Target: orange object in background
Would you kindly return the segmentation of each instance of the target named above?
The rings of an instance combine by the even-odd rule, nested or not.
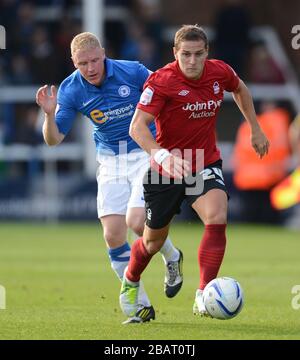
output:
[[[257,116],[260,125],[270,142],[269,152],[264,158],[260,159],[251,146],[250,131],[250,125],[246,122],[242,123],[238,131],[237,138],[234,150],[234,156],[233,160],[234,172],[233,179],[236,187],[240,190],[268,190],[286,176],[287,172],[287,165],[290,154],[290,148],[288,135],[289,121],[290,117],[286,110],[279,108],[272,108]]]
[[[295,205],[300,202],[300,167],[295,170],[286,178],[272,189],[270,193],[270,198],[272,206],[277,210],[281,210],[289,208]]]

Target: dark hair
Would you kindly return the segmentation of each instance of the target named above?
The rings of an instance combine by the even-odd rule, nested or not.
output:
[[[177,50],[178,49],[181,42],[184,41],[200,41],[200,40],[204,41],[206,50],[208,47],[208,41],[207,36],[203,29],[204,28],[202,28],[196,24],[197,25],[184,25],[176,32],[174,40],[174,46]]]

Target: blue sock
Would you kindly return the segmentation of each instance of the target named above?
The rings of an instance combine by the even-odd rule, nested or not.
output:
[[[129,245],[127,242],[121,246],[117,248],[111,249],[108,250],[109,257],[111,262],[111,266],[112,268],[115,272],[120,280],[122,280],[125,267],[128,265],[129,260],[130,256],[130,252],[131,250]]]

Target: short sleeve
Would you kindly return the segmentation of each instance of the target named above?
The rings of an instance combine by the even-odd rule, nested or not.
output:
[[[62,86],[61,85],[58,91],[57,102],[57,106],[55,116],[55,120],[59,130],[59,132],[65,135],[69,132],[73,124],[76,117],[77,111],[70,98],[70,95],[66,92]]]
[[[240,79],[239,78],[235,71],[227,64],[223,62],[226,78],[225,79],[225,90],[229,92],[232,92],[236,90],[239,84]]]
[[[161,111],[165,104],[168,99],[167,90],[163,84],[163,79],[156,73],[150,74],[150,76],[146,83],[145,82],[144,90],[137,105],[137,108],[142,110],[155,116],[157,116]]]

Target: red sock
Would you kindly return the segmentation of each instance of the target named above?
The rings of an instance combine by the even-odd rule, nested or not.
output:
[[[205,226],[205,231],[202,238],[198,251],[198,262],[200,270],[200,283],[199,288],[204,289],[208,282],[217,277],[218,272],[222,262],[225,250],[226,242],[226,236],[225,234],[226,224],[213,224]]]
[[[147,251],[146,250],[141,237],[136,240],[133,244],[131,250],[130,261],[129,259],[128,269],[126,273],[126,278],[131,281],[136,282],[140,281],[140,276],[150,261],[153,255],[149,255]]]

